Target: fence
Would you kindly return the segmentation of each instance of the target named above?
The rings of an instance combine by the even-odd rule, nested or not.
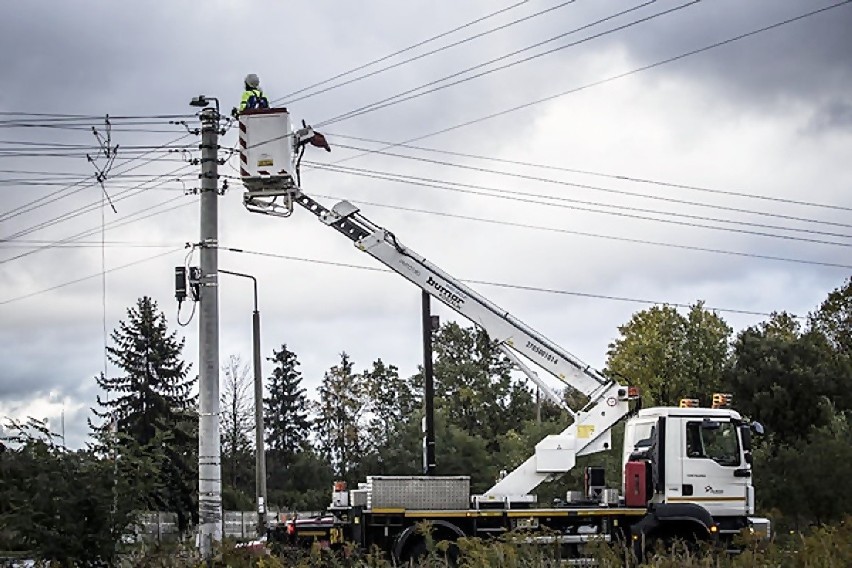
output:
[[[135,535],[136,539],[156,540],[157,542],[176,539],[178,535],[177,517],[174,513],[158,512],[144,512],[139,514],[138,521],[138,531]],[[223,511],[223,536],[239,539],[252,539],[257,537],[257,513],[253,511]],[[267,525],[277,524],[285,515],[294,514],[291,512],[267,511]],[[320,512],[297,512],[299,517],[318,516]]]

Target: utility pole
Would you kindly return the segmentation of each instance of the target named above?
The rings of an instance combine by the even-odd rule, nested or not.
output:
[[[199,374],[199,545],[202,556],[207,560],[211,560],[214,545],[222,540],[221,466],[220,459],[219,404],[218,251],[218,165],[219,105],[216,98],[200,96],[193,99],[192,106],[207,107],[210,100],[216,101],[216,109],[204,108],[200,113],[201,122],[200,247]]]
[[[267,490],[265,449],[264,442],[263,394],[261,360],[260,329],[260,317],[258,303],[257,281],[255,277],[247,274],[220,269],[219,272],[241,277],[249,278],[253,281],[254,299],[253,324],[253,355],[254,389],[256,453],[256,502],[258,517],[257,531],[260,538],[265,534],[266,526]]]
[[[437,316],[433,319],[430,306],[430,295],[424,290],[422,296],[422,318],[424,361],[424,388],[425,410],[425,437],[424,472],[428,475],[434,475],[436,463],[435,452],[434,409],[434,376],[433,369],[432,336],[437,320]]]

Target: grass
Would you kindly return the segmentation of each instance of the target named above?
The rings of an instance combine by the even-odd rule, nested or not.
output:
[[[630,553],[622,547],[601,542],[587,545],[586,553],[596,560],[596,566],[603,568],[639,567],[656,568],[748,568],[756,567],[789,568],[852,568],[852,516],[847,521],[834,526],[818,528],[806,533],[785,534],[770,543],[744,543],[744,552],[733,556],[711,550],[690,551],[683,547],[653,555],[640,565],[633,562]],[[413,566],[419,568],[434,568],[451,566],[447,555],[458,552],[458,568],[542,568],[559,566],[559,550],[553,547],[528,545],[517,534],[486,541],[476,538],[459,539],[451,551],[447,542],[434,543],[427,535],[427,555]],[[239,547],[232,541],[225,541],[217,552],[211,566],[235,568],[315,568],[323,567],[392,568],[393,564],[378,550],[363,553],[350,546],[335,552],[316,546],[309,550],[272,554],[267,549],[255,550]],[[122,568],[174,568],[206,566],[191,543],[187,542],[135,548],[122,557]]]

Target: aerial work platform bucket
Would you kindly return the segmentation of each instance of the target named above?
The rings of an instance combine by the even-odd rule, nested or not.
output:
[[[285,217],[292,214],[294,201],[301,193],[298,186],[299,164],[306,145],[310,144],[330,152],[331,148],[323,135],[304,123],[302,128],[294,132],[291,128],[290,117],[286,108],[248,109],[239,115],[240,175],[245,188],[244,205],[249,211]],[[278,197],[284,198],[278,203]]]
[[[294,153],[294,142],[289,113],[286,108],[264,108],[244,110],[239,116],[240,173],[242,181],[249,195],[256,196],[265,196],[288,195],[295,186],[293,157]]]

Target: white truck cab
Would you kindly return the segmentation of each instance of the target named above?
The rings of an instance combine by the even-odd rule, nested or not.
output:
[[[651,455],[661,463],[653,463],[651,502],[662,503],[692,502],[700,504],[715,517],[742,516],[754,513],[754,504],[749,439],[743,444],[743,431],[748,431],[749,426],[736,411],[728,409],[659,407],[643,409],[626,424],[623,460],[625,466],[637,449],[641,452],[650,450]]]

